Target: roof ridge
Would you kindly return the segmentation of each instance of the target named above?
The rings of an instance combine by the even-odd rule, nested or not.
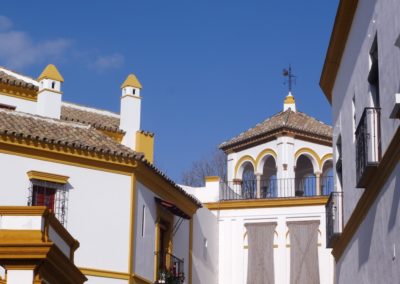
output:
[[[25,80],[14,76],[15,75],[22,77],[25,77],[26,79],[34,81],[34,84],[35,82],[36,86],[39,86],[39,82],[34,78],[15,71],[0,65],[0,71],[2,71],[8,75],[11,76],[15,77],[15,79],[24,80],[25,82],[33,84],[32,82],[29,82]],[[8,72],[13,73],[13,74],[6,73]],[[5,70],[6,72],[4,72]]]
[[[85,111],[91,112],[99,114],[103,114],[114,118],[120,118],[120,114],[108,110],[92,107],[80,104],[64,101],[62,102],[62,106],[69,107],[80,110]]]
[[[68,126],[73,126],[84,129],[89,129],[90,125],[85,124],[74,121],[71,121],[58,119],[42,116],[35,114],[28,113],[14,110],[11,110],[0,108],[0,112],[4,112],[12,115],[25,117],[42,120],[51,123]]]

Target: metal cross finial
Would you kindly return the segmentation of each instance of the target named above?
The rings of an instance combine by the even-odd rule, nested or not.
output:
[[[287,77],[287,82],[289,90],[290,93],[292,90],[292,84],[296,82],[295,81],[296,76],[292,74],[291,66],[289,63],[289,68],[287,69],[283,69],[283,76],[286,77]],[[286,85],[286,80],[285,83]]]

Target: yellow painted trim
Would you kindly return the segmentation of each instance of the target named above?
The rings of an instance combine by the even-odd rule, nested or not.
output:
[[[0,206],[0,215],[9,216],[42,216],[44,215],[46,211],[46,207],[44,206]]]
[[[400,149],[399,145],[400,137],[400,128],[398,128],[383,156],[370,182],[365,189],[344,228],[341,235],[333,244],[332,254],[335,258],[336,262],[338,262],[355,234],[367,215],[371,207],[374,204],[387,180],[393,172],[395,168],[398,164],[400,159]]]
[[[52,162],[76,166],[126,175],[130,175],[137,164],[133,159],[129,159],[100,154],[78,149],[70,148],[58,145],[49,144],[22,138],[16,138],[3,135],[0,135],[0,153],[8,154]]]
[[[284,99],[284,104],[295,104],[295,100],[293,96],[286,96],[285,101]]]
[[[129,254],[128,264],[129,266],[128,270],[130,275],[134,274],[133,273],[134,261],[135,232],[136,202],[136,177],[133,173],[131,176],[131,187],[130,208],[130,215],[129,236],[129,251],[128,256]],[[131,278],[129,282],[131,283]]]
[[[256,170],[256,163],[252,156],[246,155],[242,157],[238,160],[238,161],[235,166],[235,177],[238,178],[242,178],[237,176],[238,172],[239,169],[242,164],[247,161],[252,163],[254,170]]]
[[[269,148],[267,148],[260,152],[257,157],[255,162],[256,166],[257,167],[258,167],[261,160],[263,158],[268,155],[271,155],[274,159],[276,164],[277,156],[277,155],[275,151]],[[258,168],[255,168],[255,172],[257,169]]]
[[[99,131],[116,141],[120,143],[121,143],[124,136],[124,133],[112,131],[107,130],[103,129],[96,129]]]
[[[91,276],[101,277],[108,278],[116,279],[129,280],[130,278],[130,274],[128,273],[115,271],[99,269],[93,268],[79,267],[79,269],[84,275]]]
[[[333,160],[333,154],[331,153],[327,153],[329,154],[325,154],[321,159],[321,163],[320,167],[321,171],[322,171],[324,164],[326,161]]]
[[[147,160],[151,163],[153,163],[154,157],[154,137],[153,135],[149,135],[145,133],[139,131],[137,132],[136,133],[136,151],[144,153],[146,160]]]
[[[321,163],[322,163],[320,158],[318,154],[313,150],[309,148],[304,147],[296,151],[295,156],[295,162],[297,162],[297,160],[302,154],[307,153],[311,155],[315,160],[317,162],[319,169],[317,170],[321,170]]]
[[[347,40],[352,24],[359,0],[354,0],[350,1],[340,0],[337,11],[334,25],[325,59],[324,64],[319,83],[330,104],[332,104],[332,91],[338,71],[341,65],[341,61],[346,45]]]
[[[34,171],[33,170],[28,172],[27,173],[27,174],[30,180],[32,179],[36,179],[46,181],[63,184],[66,184],[68,181],[69,177],[67,176],[49,173],[44,172]]]
[[[205,178],[205,182],[218,182],[220,181],[220,177],[218,176],[206,176]]]
[[[161,246],[159,238],[160,234],[160,227],[162,222],[167,224],[168,225],[168,229],[166,233],[167,238],[168,236],[166,247],[167,252],[171,254],[173,253],[173,239],[172,230],[174,223],[173,224],[174,217],[171,213],[167,211],[159,205],[157,205],[157,212],[156,227],[155,236],[158,236],[155,240],[155,258],[154,277],[155,277],[154,281],[158,280],[157,279],[158,273],[158,259],[160,255],[156,253],[160,252],[160,248]],[[167,269],[170,265],[168,258],[166,263]]]
[[[38,81],[40,81],[43,79],[49,79],[61,82],[64,82],[64,80],[62,76],[54,64],[48,64],[42,72],[38,78]]]
[[[43,92],[46,91],[53,92],[51,93],[63,94],[63,92],[52,89],[44,88],[37,92],[38,95]]]
[[[0,94],[7,96],[15,97],[15,98],[36,102],[37,100],[37,91],[33,89],[27,89],[22,87],[12,86],[2,83],[0,83]]]
[[[189,253],[188,272],[188,278],[189,284],[192,284],[193,278],[193,239],[193,219],[192,217],[189,221]]]
[[[147,166],[142,163],[138,163],[138,165],[135,171],[136,177],[139,182],[144,185],[150,190],[161,198],[178,206],[183,212],[192,217],[196,211],[199,207],[194,201],[180,192],[168,182],[158,175],[154,175],[154,172]]]
[[[318,196],[314,197],[305,197],[283,198],[262,199],[246,200],[238,200],[224,201],[208,203],[204,203],[204,206],[211,210],[223,210],[238,209],[261,208],[285,207],[302,206],[321,205],[325,205],[328,199],[328,196]]]

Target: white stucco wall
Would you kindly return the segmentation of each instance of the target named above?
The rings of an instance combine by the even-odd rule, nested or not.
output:
[[[246,231],[244,226],[246,223],[261,222],[277,222],[276,233],[274,244],[278,246],[274,250],[275,283],[289,283],[290,279],[290,248],[287,247],[289,240],[288,229],[285,222],[292,221],[315,220],[320,220],[318,243],[319,241],[318,251],[320,278],[320,283],[325,283],[329,284],[333,283],[333,265],[334,261],[329,249],[326,249],[325,230],[325,206],[301,206],[299,207],[288,207],[245,209],[228,210],[212,211],[219,217],[219,283],[228,283],[241,284],[247,283],[247,249],[243,246],[247,245]]]
[[[388,118],[395,102],[395,94],[400,91],[400,49],[394,45],[396,40],[400,33],[400,24],[398,17],[400,10],[400,6],[397,1],[385,1],[368,0],[359,1],[342,59],[333,90],[333,101],[334,145],[340,133],[342,137],[342,143],[344,198],[345,202],[344,211],[344,218],[346,223],[364,190],[356,188],[356,160],[354,138],[354,133],[365,107],[371,106],[371,101],[367,77],[370,67],[369,53],[376,33],[378,38],[380,94],[381,116],[381,132],[382,154],[384,153],[399,124],[398,120]],[[356,103],[356,123],[353,124],[352,101],[354,95]]]
[[[356,187],[356,158],[354,133],[365,107],[372,106],[369,84],[367,79],[370,68],[370,58],[369,54],[376,34],[377,36],[379,68],[380,101],[381,113],[381,147],[383,156],[387,148],[400,124],[398,119],[393,119],[389,117],[395,103],[395,94],[400,92],[400,49],[394,45],[400,33],[400,5],[398,1],[366,0],[359,1],[333,89],[333,97],[334,145],[340,133],[342,140],[343,173],[344,211],[344,223],[348,221],[364,190]],[[399,263],[397,257],[393,258],[398,251],[400,235],[398,216],[399,190],[399,165],[397,165],[371,208],[338,262],[336,271],[338,283],[400,283]],[[355,96],[355,104],[356,122],[353,124],[352,101]]]
[[[338,283],[399,283],[400,277],[400,212],[399,208],[400,202],[400,163],[387,181],[373,206],[372,206],[367,215],[354,236],[337,264],[337,271],[336,271]]]
[[[137,221],[135,225],[135,243],[134,247],[135,249],[134,253],[135,257],[134,266],[134,272],[139,275],[149,280],[154,280],[154,264],[155,242],[155,237],[157,214],[157,206],[154,199],[156,195],[142,184],[137,181],[136,186],[137,191],[136,196],[136,219]],[[145,223],[144,228],[144,233],[142,236],[142,226],[143,206],[145,206],[145,214],[144,219]]]
[[[34,275],[33,270],[8,270],[7,273],[7,284],[30,284],[34,281],[33,280]]]
[[[217,218],[213,213],[206,208],[199,208],[193,218],[193,236],[192,259],[192,284],[218,284],[218,270],[219,248],[219,230]]]
[[[2,94],[0,91],[0,103],[16,107],[16,110],[19,111],[34,114],[36,114],[36,102],[22,99],[14,97],[12,97],[6,94]]]
[[[184,272],[186,277],[185,278],[185,284],[190,283],[188,282],[189,268],[189,220],[184,220],[177,231],[173,237],[173,255],[179,258],[180,259],[184,260]],[[175,225],[178,221],[179,217],[175,216],[174,217],[174,223]]]
[[[62,164],[16,156],[0,153],[0,164],[5,166],[0,173],[2,184],[0,191],[0,198],[2,206],[13,205],[27,205],[29,182],[27,172],[33,170],[69,176],[69,192],[67,228],[71,235],[80,242],[80,247],[75,254],[75,262],[76,266],[123,272],[128,272],[130,205],[131,180],[129,176]]]

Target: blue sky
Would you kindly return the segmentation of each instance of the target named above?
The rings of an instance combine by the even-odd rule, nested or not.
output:
[[[189,168],[193,161],[207,157],[218,145],[280,111],[288,89],[283,84],[282,70],[290,63],[297,78],[294,93],[298,109],[327,123],[331,124],[331,109],[318,84],[335,15],[338,1],[316,1],[205,0],[87,1],[7,1],[2,4],[0,15],[0,65],[36,78],[47,63],[55,63],[66,81],[63,86],[64,100],[90,106],[119,112],[120,85],[129,73],[135,73],[143,85],[142,96],[142,129],[155,132],[155,163],[172,178],[179,182],[183,171]]]

